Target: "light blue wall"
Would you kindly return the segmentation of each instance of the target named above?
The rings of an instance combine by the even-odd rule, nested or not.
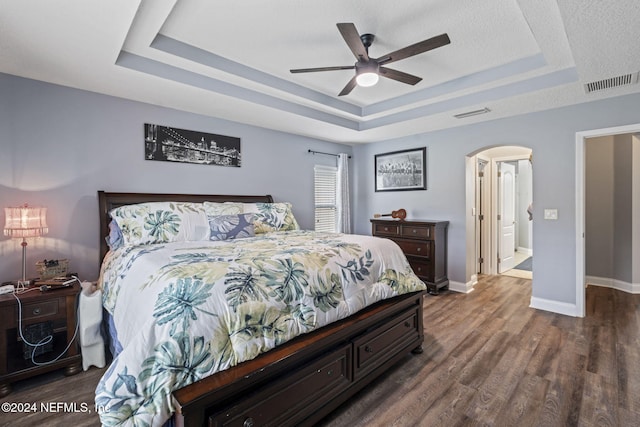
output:
[[[289,201],[302,228],[313,228],[313,164],[335,165],[335,157],[308,154],[308,149],[334,153],[342,152],[353,153],[350,146],[331,143],[93,93],[0,74],[0,208],[26,203],[48,207],[49,235],[28,245],[28,273],[35,274],[35,262],[42,259],[70,258],[72,270],[79,273],[83,279],[97,279],[99,249],[97,191],[227,194],[270,194],[278,201]],[[152,123],[233,136],[241,138],[242,167],[237,168],[151,161],[144,160],[143,123]],[[21,258],[19,241],[0,237],[0,281],[20,278]],[[0,213],[0,226],[4,224],[4,209]]]
[[[534,218],[541,218],[544,208],[558,208],[558,221],[537,220],[534,224],[533,249],[535,254],[533,295],[539,299],[575,304],[575,132],[586,130],[640,123],[640,94],[627,96],[408,137],[351,147],[292,135],[174,110],[0,74],[0,203],[2,207],[23,203],[40,204],[49,207],[50,234],[29,246],[28,258],[30,270],[38,259],[69,257],[73,268],[84,278],[96,279],[99,245],[96,190],[120,191],[272,194],[276,200],[293,202],[295,214],[303,228],[313,228],[313,164],[335,164],[333,157],[309,155],[307,150],[351,153],[353,224],[355,233],[370,234],[370,219],[374,213],[406,208],[412,218],[449,219],[449,279],[462,283],[469,281],[465,255],[467,245],[473,244],[466,239],[465,156],[491,146],[514,145],[533,148],[535,161],[533,176]],[[242,139],[243,164],[241,168],[177,164],[144,160],[142,125],[146,122],[236,136]],[[423,146],[427,147],[428,191],[375,193],[374,188],[374,154]],[[20,268],[20,248],[18,242],[0,238],[0,278],[4,280],[18,277]]]
[[[533,229],[534,275],[533,296],[539,299],[575,305],[576,279],[576,246],[575,133],[581,131],[640,123],[640,94],[620,97],[434,132],[354,147],[355,171],[354,219],[355,231],[359,233],[370,233],[369,218],[376,212],[387,212],[393,209],[406,208],[410,217],[449,220],[449,279],[466,284],[473,273],[466,268],[466,246],[474,244],[465,235],[466,210],[465,205],[465,157],[487,147],[499,145],[514,145],[533,148],[533,182],[534,218],[542,218],[544,208],[558,209],[559,220],[534,220]],[[374,192],[374,154],[424,146],[428,149],[428,191]]]

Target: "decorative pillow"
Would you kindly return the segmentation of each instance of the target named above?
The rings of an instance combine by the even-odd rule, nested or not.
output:
[[[299,230],[299,226],[292,212],[290,203],[286,202],[279,203],[243,203],[244,213],[256,213],[254,223],[255,229],[255,233],[258,234],[276,231],[280,231]]]
[[[209,240],[209,226],[203,204],[187,202],[150,202],[123,206],[111,210],[110,215],[117,224],[121,231],[125,245],[137,245],[183,241],[190,241]]]
[[[228,215],[224,215],[209,217],[210,233],[210,240],[215,241],[220,240],[237,239],[251,237],[255,236],[254,227],[254,214],[248,213],[249,214]]]
[[[124,242],[122,233],[116,222],[112,219],[109,224],[109,229],[110,231],[109,236],[105,237],[106,242],[110,249],[110,250],[114,250],[124,245]]]
[[[222,215],[235,215],[244,213],[243,208],[243,204],[235,202],[206,202],[203,203],[206,214],[209,218]]]

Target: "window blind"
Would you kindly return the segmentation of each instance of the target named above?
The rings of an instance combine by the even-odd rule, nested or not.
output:
[[[336,191],[337,175],[337,167],[315,165],[314,170],[314,188],[315,210],[315,230],[323,232],[335,232],[337,219]]]

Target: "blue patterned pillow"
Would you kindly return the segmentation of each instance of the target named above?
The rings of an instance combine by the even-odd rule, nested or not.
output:
[[[110,220],[109,227],[110,231],[109,236],[105,237],[105,239],[111,251],[119,248],[124,245],[123,235],[117,223],[113,220]]]
[[[254,214],[250,213],[246,214],[211,216],[209,217],[210,235],[210,240],[214,241],[221,240],[235,239],[251,237],[255,236],[254,223]]]

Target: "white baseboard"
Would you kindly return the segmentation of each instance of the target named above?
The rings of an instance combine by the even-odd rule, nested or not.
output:
[[[518,247],[517,250],[518,253],[522,253],[529,256],[532,256],[532,249],[530,248]]]
[[[449,290],[462,293],[469,293],[473,291],[476,283],[477,285],[477,276],[473,275],[470,281],[465,284],[460,282],[450,281],[449,284]]]
[[[577,306],[574,304],[567,303],[544,299],[542,298],[532,297],[531,300],[530,307],[533,308],[547,311],[570,316],[575,317],[581,317],[577,310]]]
[[[615,279],[611,278],[606,278],[594,276],[585,276],[586,284],[591,285],[605,287],[614,289],[633,294],[640,294],[640,283],[630,283]]]

